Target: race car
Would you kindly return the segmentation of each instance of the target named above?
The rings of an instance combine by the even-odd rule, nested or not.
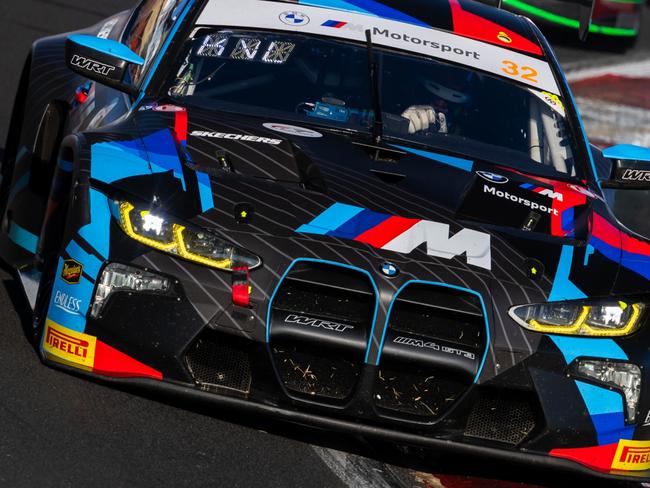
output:
[[[14,269],[34,314],[29,333],[45,364],[92,378],[163,392],[291,422],[455,453],[576,471],[610,479],[650,478],[649,298],[650,241],[620,222],[607,195],[649,186],[650,150],[620,145],[602,152],[590,147],[569,88],[551,48],[531,20],[469,0],[143,0],[138,6],[85,30],[38,40],[32,47],[22,73],[2,167],[1,256]]]
[[[644,0],[595,0],[591,14],[591,24],[588,28],[588,33],[594,37],[608,38],[624,47],[629,47],[636,42],[640,33],[643,10],[645,4]],[[574,0],[502,0],[504,8],[530,17],[541,24],[562,29],[579,30],[581,14],[581,3]]]

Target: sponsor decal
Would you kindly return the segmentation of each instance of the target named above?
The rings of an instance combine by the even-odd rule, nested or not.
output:
[[[61,273],[61,277],[63,281],[69,284],[79,284],[83,271],[83,265],[72,259],[68,259],[63,262],[63,268]]]
[[[300,226],[296,231],[300,233],[323,235],[365,243],[376,248],[407,254],[426,244],[426,253],[431,256],[450,260],[464,255],[467,264],[491,270],[491,238],[489,234],[465,228],[450,236],[450,225],[438,222],[406,218],[375,212],[358,207],[340,203],[336,203],[315,218],[308,224]]]
[[[509,180],[507,177],[497,174],[485,171],[476,171],[477,175],[486,180],[492,183],[501,184],[506,184]]]
[[[102,75],[107,76],[116,69],[115,67],[107,64],[101,63],[97,61],[78,55],[74,55],[70,61],[70,64],[79,68]]]
[[[280,14],[279,18],[284,24],[292,26],[301,26],[309,24],[310,19],[307,15],[300,12],[294,11],[287,11]]]
[[[528,207],[532,210],[537,210],[541,212],[550,214],[555,216],[559,216],[558,210],[547,206],[541,205],[528,199],[510,193],[506,191],[499,190],[495,187],[491,187],[488,185],[484,185],[483,192],[514,203]]]
[[[526,189],[531,191],[540,195],[546,196],[552,199],[560,202],[564,202],[564,195],[561,193],[548,188],[532,185],[534,184],[525,183],[520,185],[520,188]]]
[[[320,25],[323,27],[338,29],[344,29],[352,31],[360,32],[364,32],[365,28],[364,25],[358,24],[352,24],[348,22],[341,21],[335,20],[328,20]]]
[[[650,171],[644,170],[640,170],[628,169],[623,172],[621,179],[623,180],[641,182],[650,182]]]
[[[381,270],[384,275],[391,278],[397,276],[400,272],[396,265],[390,262],[386,262],[382,264]]]
[[[611,468],[622,470],[645,470],[650,469],[650,441],[642,441],[628,440],[620,439]]]
[[[248,142],[253,142],[274,145],[278,145],[282,143],[282,140],[251,135],[241,134],[227,133],[203,131],[192,131],[189,136],[233,140]]]
[[[502,31],[498,33],[497,38],[498,40],[507,44],[511,44],[513,42],[510,36],[506,33]]]
[[[320,133],[307,128],[290,125],[286,124],[278,123],[266,123],[262,125],[267,129],[282,133],[301,137],[314,138],[320,138],[324,136]]]
[[[96,342],[96,338],[86,334],[76,332],[61,326],[50,320],[47,320],[44,336],[43,350],[53,356],[62,361],[82,366],[86,368],[91,369],[94,365]]]
[[[373,36],[383,37],[398,41],[401,41],[405,43],[427,47],[433,50],[439,51],[442,53],[452,53],[459,56],[476,60],[481,60],[481,54],[475,51],[470,51],[454,45],[433,41],[411,34],[401,33],[392,31],[388,28],[383,28],[373,27]]]
[[[285,323],[313,327],[338,332],[343,332],[354,329],[354,326],[337,323],[329,321],[323,320],[293,314],[287,316],[285,319]]]
[[[54,305],[61,310],[69,314],[76,315],[80,315],[82,300],[75,297],[66,293],[56,290],[54,297]]]
[[[394,338],[393,343],[422,349],[429,349],[442,352],[448,354],[463,357],[467,359],[474,360],[476,357],[474,353],[451,347],[439,344],[435,342],[401,336]]]

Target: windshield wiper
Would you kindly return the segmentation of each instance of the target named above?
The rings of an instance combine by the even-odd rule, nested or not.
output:
[[[373,139],[375,144],[379,144],[381,142],[383,135],[383,123],[380,98],[379,83],[377,64],[375,60],[371,29],[365,30],[368,59],[368,64],[374,115],[374,119],[371,130]]]

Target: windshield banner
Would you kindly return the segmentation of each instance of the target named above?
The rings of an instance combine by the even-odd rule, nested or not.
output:
[[[559,90],[550,66],[543,60],[517,52],[443,31],[385,19],[369,15],[275,2],[254,0],[221,0],[208,2],[197,23],[201,25],[278,30],[288,32],[312,34],[354,41],[365,42],[365,31],[369,29],[372,33],[372,39],[375,44],[432,57],[478,69],[543,90],[559,94]]]

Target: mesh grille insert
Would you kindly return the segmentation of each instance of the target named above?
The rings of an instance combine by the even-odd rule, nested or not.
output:
[[[466,389],[466,382],[456,378],[448,373],[433,371],[421,372],[423,371],[409,372],[381,368],[375,384],[374,395],[375,404],[379,407],[387,410],[399,412],[417,417],[424,417],[428,420],[435,418],[444,413],[447,409]]]
[[[206,332],[192,345],[185,358],[188,369],[196,383],[205,389],[231,389],[246,394],[250,393],[251,379],[251,371],[248,354],[241,339],[211,332]]]
[[[510,398],[514,393],[510,392],[500,392],[500,394],[494,393],[487,395],[482,395],[470,414],[465,431],[465,436],[517,445],[526,439],[536,426],[535,415],[530,402],[524,399]]]
[[[294,398],[317,401],[339,405],[352,395],[359,378],[365,355],[376,304],[374,289],[370,280],[364,273],[350,268],[326,263],[305,261],[297,263],[279,286],[271,305],[270,345],[276,372],[287,393]]]

